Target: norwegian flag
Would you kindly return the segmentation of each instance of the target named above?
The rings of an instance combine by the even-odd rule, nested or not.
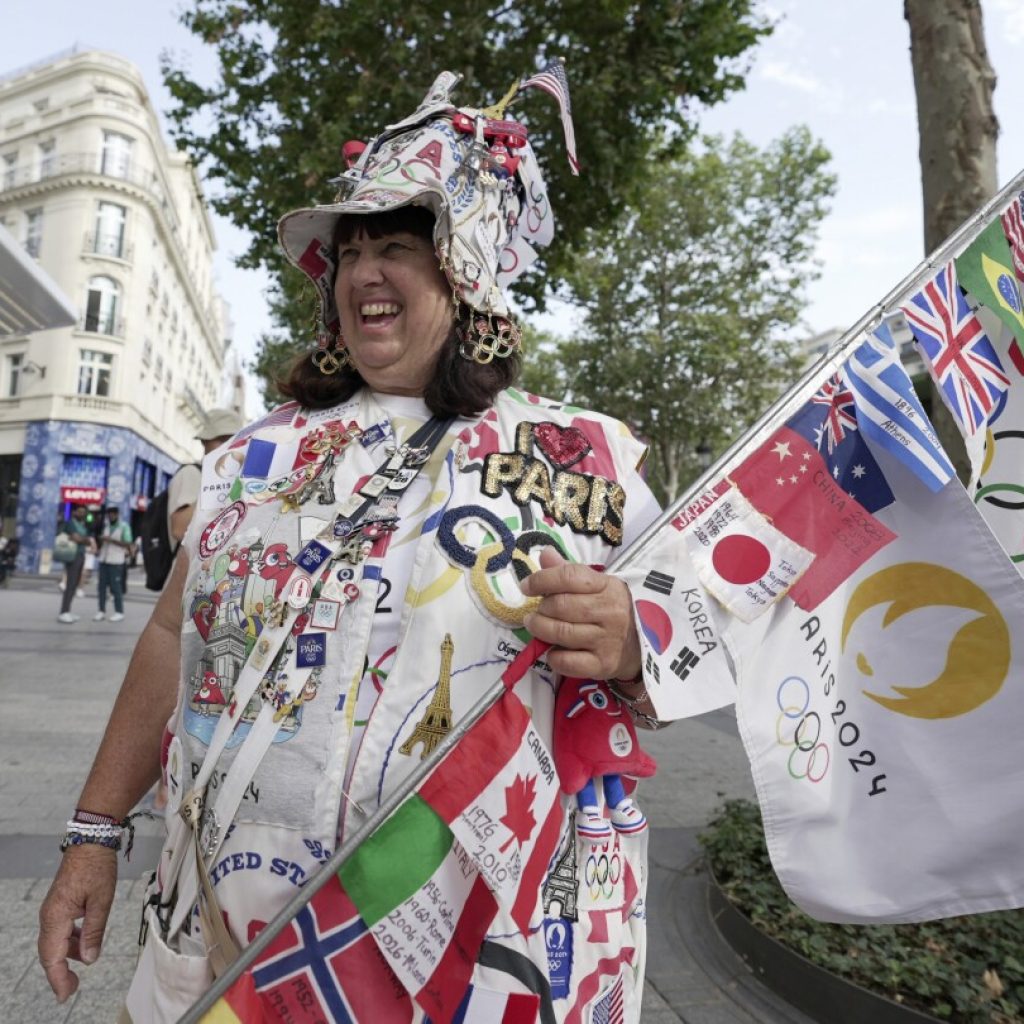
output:
[[[1010,385],[991,342],[978,319],[973,313],[957,280],[955,266],[952,260],[902,308],[932,374],[941,387],[947,403],[970,437],[984,428],[999,399]]]
[[[558,103],[564,134],[567,154],[573,174],[578,174],[579,172],[568,82],[563,62],[557,58],[536,74],[520,83],[519,91],[535,87],[543,90],[554,96]]]
[[[847,430],[857,429],[853,395],[849,389],[845,387],[837,373],[820,388],[811,399],[812,403],[825,406],[827,411],[822,428],[824,440],[827,444],[828,454],[832,455],[845,438]]]
[[[328,1020],[344,1024],[354,1024],[371,1019],[380,1024],[409,1024],[413,1017],[413,1004],[381,954],[367,927],[335,877],[326,884],[275,939],[254,966],[246,982],[254,988],[268,1019],[287,1018],[298,1024],[308,1024]]]
[[[1003,230],[1012,254],[1015,273],[1018,279],[1024,283],[1024,191],[1016,196],[1001,217]]]

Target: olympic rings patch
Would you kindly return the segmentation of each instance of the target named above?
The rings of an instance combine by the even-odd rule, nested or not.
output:
[[[469,582],[471,591],[487,614],[504,625],[523,626],[524,617],[539,606],[540,598],[522,599],[517,584],[540,567],[530,554],[539,547],[551,547],[564,556],[564,552],[557,538],[541,530],[528,530],[517,536],[496,514],[479,505],[469,505],[447,510],[438,526],[437,541],[447,557],[454,565],[470,570]],[[460,527],[474,523],[480,527],[483,535],[477,545],[470,545]],[[502,596],[500,575],[511,567],[515,582],[506,581],[505,592],[519,599],[512,604]]]

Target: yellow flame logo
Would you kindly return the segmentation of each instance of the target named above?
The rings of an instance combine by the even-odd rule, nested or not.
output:
[[[956,717],[970,712],[992,698],[1000,689],[1008,673],[1011,657],[1010,634],[1005,620],[996,605],[982,589],[964,576],[946,567],[924,562],[910,562],[893,565],[870,576],[860,583],[851,596],[842,625],[841,648],[845,650],[851,628],[863,613],[877,605],[890,604],[881,624],[884,629],[907,613],[927,607],[950,606],[976,612],[978,616],[962,626],[950,639],[944,668],[932,682],[918,687],[891,687],[900,697],[883,696],[864,690],[865,695],[891,711],[917,718],[940,719]],[[873,674],[866,658],[858,652],[857,663],[866,676]]]

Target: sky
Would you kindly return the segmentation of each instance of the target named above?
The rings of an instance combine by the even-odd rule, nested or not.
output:
[[[776,32],[755,51],[745,90],[699,115],[701,131],[727,135],[737,132],[764,146],[794,124],[806,124],[832,154],[832,169],[838,176],[838,192],[820,230],[821,277],[808,288],[809,303],[804,320],[808,334],[850,325],[896,284],[924,255],[917,128],[908,32],[899,0],[769,0],[763,8],[777,24]],[[157,111],[164,111],[171,101],[159,77],[159,53],[168,48],[203,80],[213,79],[215,56],[178,23],[182,0],[45,0],[0,0],[4,29],[0,36],[0,75],[74,45],[106,49],[128,58],[139,67]],[[998,175],[1001,186],[1024,167],[1024,123],[1018,114],[1024,90],[1024,2],[1020,0],[982,0],[988,51],[998,79],[994,100],[1001,131],[998,152]],[[271,327],[264,296],[268,278],[260,272],[238,270],[232,259],[246,249],[247,235],[214,215],[217,240],[216,273],[218,288],[231,306],[235,341],[244,358],[253,356],[257,335]],[[564,332],[572,328],[571,312],[558,308],[540,321],[540,326]]]

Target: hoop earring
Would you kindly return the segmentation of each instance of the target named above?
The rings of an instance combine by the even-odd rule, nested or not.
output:
[[[350,356],[340,334],[336,335],[321,334],[318,338],[318,346],[311,356],[311,362],[324,375],[332,375],[344,369],[350,365]]]
[[[470,311],[467,323],[458,325],[457,334],[459,342],[458,350],[463,359],[482,365],[487,365],[495,359],[507,359],[522,346],[522,332],[518,324],[512,319],[488,314],[482,314]]]

